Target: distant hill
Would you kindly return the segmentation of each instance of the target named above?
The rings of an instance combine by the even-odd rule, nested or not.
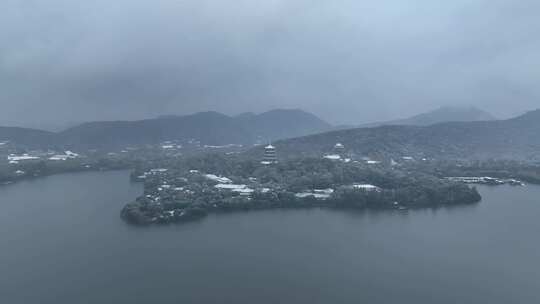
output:
[[[278,153],[283,156],[318,155],[332,151],[334,144],[338,142],[343,143],[348,151],[354,154],[382,158],[409,156],[413,157],[478,159],[497,158],[518,159],[525,160],[540,159],[540,109],[512,119],[504,120],[441,123],[427,126],[385,126],[370,128],[360,128],[335,131],[277,142]]]
[[[155,144],[166,140],[189,139],[195,139],[204,143],[213,144],[244,143],[251,141],[251,135],[237,122],[228,116],[215,112],[202,112],[191,115],[183,116],[166,116],[159,118],[134,121],[103,121],[86,123],[58,133],[59,141],[66,145],[88,148],[117,147],[133,145]]]
[[[483,121],[497,120],[494,116],[487,112],[474,107],[442,107],[429,112],[419,114],[408,118],[383,122],[379,122],[360,125],[359,127],[376,127],[386,125],[407,125],[426,126],[439,123],[450,122],[460,122]]]
[[[48,146],[54,144],[55,134],[51,132],[34,129],[17,127],[0,127],[0,142],[8,141],[13,142],[30,147],[35,147]]]
[[[153,144],[168,140],[187,140],[194,139],[208,145],[245,144],[263,143],[280,139],[302,136],[330,130],[331,126],[312,114],[299,110],[274,110],[259,114],[245,114],[233,117],[216,112],[202,112],[190,115],[180,116],[169,115],[151,119],[132,121],[100,121],[81,124],[61,132],[55,133],[23,128],[0,128],[0,140],[4,139],[32,147],[49,145],[55,145],[73,148],[103,148],[122,147],[128,145],[136,145]]]
[[[296,137],[328,131],[332,129],[331,125],[314,115],[297,109],[291,110],[285,110],[279,109],[257,114],[247,113],[241,114],[235,118],[243,127],[250,130],[257,140],[264,141]]]

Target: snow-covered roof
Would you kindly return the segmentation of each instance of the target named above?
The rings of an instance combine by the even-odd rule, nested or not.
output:
[[[18,155],[12,154],[11,154],[7,157],[8,161],[18,161],[33,160],[37,160],[41,158],[36,156],[31,156],[27,154]]]
[[[298,198],[302,198],[313,197],[317,199],[326,199],[330,198],[330,194],[323,194],[308,192],[304,192],[300,193],[296,193],[295,196]]]
[[[231,190],[236,189],[243,189],[247,188],[247,185],[241,184],[218,184],[214,186],[215,188]]]
[[[365,162],[368,164],[379,164],[382,162],[380,161],[369,160]]]
[[[334,191],[334,189],[329,188],[327,189],[315,189],[314,188],[313,193],[324,194],[332,194]]]
[[[225,145],[206,145],[202,146],[205,148],[216,149],[230,148],[237,147],[242,147],[242,145],[238,144],[229,144]]]
[[[231,191],[245,194],[249,194],[254,192],[254,190],[250,188],[241,188],[237,189],[232,189]]]
[[[64,161],[68,159],[69,157],[66,155],[55,155],[51,157],[50,156],[49,160],[58,161]]]
[[[215,181],[219,183],[226,184],[232,183],[232,180],[226,177],[222,177],[212,174],[206,174],[205,177],[211,180]]]
[[[368,184],[354,184],[351,186],[355,189],[359,189],[369,191],[375,191],[380,190],[380,188],[374,185]]]
[[[64,154],[59,154],[49,157],[49,160],[58,161],[64,161],[68,159],[71,159],[79,157],[79,154],[69,151],[65,151]]]
[[[231,190],[229,191],[236,192],[242,194],[250,194],[254,192],[255,190],[252,189],[243,184],[219,184],[214,187],[216,188],[226,190]]]

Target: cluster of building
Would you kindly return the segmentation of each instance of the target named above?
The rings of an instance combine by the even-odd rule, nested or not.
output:
[[[496,185],[502,185],[506,184],[520,186],[524,186],[525,184],[523,182],[516,179],[502,179],[490,177],[448,177],[445,179],[456,182],[460,182],[468,184],[473,184]]]
[[[284,190],[279,187],[271,188],[267,185],[259,184],[256,178],[241,178],[234,180],[228,177],[215,174],[199,172],[198,170],[190,170],[184,173],[162,168],[155,168],[147,171],[136,177],[140,180],[146,180],[145,194],[141,202],[145,205],[147,210],[152,210],[152,221],[158,221],[169,222],[188,214],[190,209],[198,207],[207,210],[241,202],[248,203],[252,201],[255,193],[275,195]],[[308,190],[293,194],[297,199],[312,198],[318,200],[324,200],[331,199],[336,189],[329,188]],[[378,187],[370,184],[353,184],[343,187],[369,192],[383,190]],[[184,207],[179,206],[174,202],[188,202]],[[234,182],[242,181],[243,183]]]
[[[204,145],[199,141],[194,139],[190,139],[186,141],[174,140],[176,141],[167,141],[160,143],[159,147],[163,150],[174,151],[183,149],[187,150],[194,149],[199,149],[208,150],[206,149],[215,150],[221,149],[224,150],[234,150],[243,148],[243,145],[239,144],[212,145],[204,144]]]
[[[11,154],[7,155],[7,160],[9,164],[19,164],[20,162],[31,161],[42,160],[42,159],[46,160],[55,161],[64,161],[70,159],[74,159],[80,157],[80,155],[76,153],[70,151],[66,151],[62,154],[56,154],[56,152],[50,151],[48,152],[38,152],[30,154],[31,153],[15,154]]]
[[[345,146],[341,143],[336,143],[333,148],[331,152],[324,155],[323,154],[323,158],[328,160],[346,162],[344,163],[352,162],[357,163],[361,162],[370,165],[375,165],[383,163],[377,160],[373,160],[368,157],[362,157],[357,160],[353,160],[352,154],[346,152]]]
[[[183,147],[182,145],[171,141],[166,141],[161,144],[161,148],[165,150],[169,150],[182,149]]]
[[[80,157],[80,155],[76,153],[70,151],[66,151],[62,154],[56,154],[48,158],[49,160],[58,161],[64,161],[70,159],[74,159]]]
[[[312,197],[316,199],[322,200],[329,199],[331,196],[335,191],[334,189],[329,188],[327,189],[316,189],[299,193],[294,194],[298,198],[305,198]]]
[[[301,202],[305,199],[311,198],[322,201],[326,200],[339,199],[344,190],[355,190],[359,192],[383,192],[381,188],[372,184],[360,183],[337,185],[324,189],[310,189],[309,186],[301,190],[294,191],[287,185],[280,184],[276,182],[261,183],[254,177],[240,176],[232,177],[196,170],[183,170],[159,168],[154,168],[136,176],[136,180],[145,181],[145,195],[133,206],[144,206],[141,211],[154,220],[167,222],[178,220],[182,215],[189,216],[190,210],[199,208],[207,211],[220,209],[227,210],[247,208],[269,204],[273,206],[283,206],[279,204],[291,202]],[[331,154],[324,155],[324,158],[335,161],[374,164],[378,162],[367,159],[352,160],[347,153],[344,144],[336,143]],[[270,166],[278,163],[277,148],[271,144],[264,146],[264,151],[260,164],[264,166]],[[169,149],[167,146],[162,149]]]
[[[40,157],[27,154],[28,153],[24,153],[24,154],[17,155],[15,154],[11,154],[7,156],[7,159],[10,164],[17,164],[22,161],[39,160],[40,158]]]
[[[331,188],[325,189],[315,189],[294,194],[298,198],[305,198],[312,197],[319,200],[323,200],[330,199],[335,190]],[[374,185],[368,184],[363,184],[355,183],[355,184],[344,186],[343,187],[351,189],[358,190],[366,192],[379,192],[383,190],[381,188]]]
[[[162,168],[155,168],[157,169],[152,169],[146,172],[145,172],[141,175],[136,176],[137,179],[141,181],[145,180],[147,177],[164,173],[168,171],[168,169]]]
[[[351,161],[356,163],[360,162],[364,163],[368,165],[377,165],[383,162],[379,160],[374,160],[369,157],[365,156],[357,158],[357,160],[353,160],[353,154],[346,151],[345,146],[341,143],[336,143],[333,148],[331,152],[324,155],[323,154],[323,158],[328,160],[346,162],[351,162]],[[402,156],[399,160],[403,163],[408,162],[413,162],[417,160],[414,157],[410,156]],[[390,165],[394,166],[401,164],[393,159],[390,159]],[[427,161],[427,158],[422,158],[421,161]]]

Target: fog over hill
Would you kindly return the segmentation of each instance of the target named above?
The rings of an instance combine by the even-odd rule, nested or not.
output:
[[[30,147],[46,147],[55,141],[55,133],[47,131],[40,130],[27,128],[13,127],[0,127],[0,142],[5,142],[10,141],[22,145]]]
[[[428,126],[384,126],[372,128],[359,128],[335,131],[282,141],[275,143],[282,157],[295,157],[303,155],[321,155],[321,153],[331,153],[335,143],[339,142],[345,145],[347,152],[359,155],[383,158],[410,156],[417,158],[439,158],[486,159],[490,158],[532,160],[540,160],[540,110],[535,110],[518,117],[506,120],[463,122],[452,122],[436,124]]]
[[[169,140],[188,140],[193,139],[203,144],[214,145],[239,144],[248,145],[307,135],[330,130],[332,126],[314,115],[300,110],[279,109],[257,114],[241,115],[233,117],[216,112],[203,112],[183,116],[169,115],[151,119],[132,121],[100,121],[84,123],[57,133],[31,129],[20,128],[0,127],[0,141],[7,140],[26,146],[39,148],[55,146],[84,149],[89,148],[115,148],[136,145],[154,144]]]
[[[467,107],[451,106],[446,106],[424,113],[419,114],[408,118],[360,125],[357,127],[374,127],[386,125],[410,125],[425,126],[439,123],[448,122],[486,121],[497,119],[491,114],[485,111],[472,106]]]
[[[122,148],[126,146],[156,144],[169,140],[197,140],[203,145],[219,145],[238,144],[246,146],[276,142],[281,157],[293,157],[307,155],[319,156],[332,151],[333,145],[338,142],[344,143],[349,153],[377,158],[412,156],[418,158],[467,158],[478,159],[497,158],[530,160],[537,159],[540,152],[540,110],[532,111],[520,116],[506,120],[492,120],[492,116],[480,110],[469,108],[462,110],[443,108],[432,112],[418,115],[394,125],[332,131],[333,127],[314,115],[300,110],[274,110],[259,114],[245,113],[235,116],[229,116],[216,112],[202,112],[191,115],[179,116],[171,115],[150,119],[131,121],[102,121],[85,123],[57,133],[32,129],[0,127],[0,142],[8,140],[27,148],[46,148],[51,147],[81,150],[95,148],[107,149]],[[440,119],[469,120],[475,121],[458,121],[429,124]]]

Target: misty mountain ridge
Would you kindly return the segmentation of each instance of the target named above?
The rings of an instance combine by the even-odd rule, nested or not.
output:
[[[9,141],[26,145],[33,147],[37,147],[48,146],[54,139],[55,133],[48,131],[41,130],[28,128],[18,127],[0,127],[0,142],[4,142]]]
[[[33,129],[0,127],[0,140],[10,140],[19,144],[31,147],[58,146],[74,148],[103,148],[120,147],[128,145],[137,145],[154,144],[168,140],[179,140],[194,139],[209,145],[242,144],[251,144],[307,135],[330,130],[332,126],[316,116],[298,109],[278,109],[258,114],[240,115],[232,117],[213,111],[201,112],[189,115],[167,115],[156,118],[131,121],[100,121],[83,123],[60,132],[49,132]]]
[[[460,122],[483,121],[487,121],[496,120],[497,118],[485,111],[472,106],[446,106],[424,113],[418,114],[408,118],[393,120],[382,122],[377,122],[360,125],[356,127],[377,127],[385,125],[408,125],[425,126],[447,122]]]
[[[540,160],[540,110],[535,110],[511,119],[464,122],[447,122],[424,126],[393,125],[367,128],[359,128],[335,131],[282,141],[275,143],[283,157],[316,155],[332,152],[334,144],[338,142],[343,143],[349,153],[376,158],[399,158],[405,156],[410,156],[418,159],[422,158],[485,159],[496,158],[501,159]]]
[[[507,120],[492,120],[439,123],[425,126],[403,125],[394,125],[333,131],[332,126],[312,114],[299,110],[274,110],[258,114],[248,113],[232,116],[210,111],[181,116],[168,115],[159,118],[131,121],[102,121],[85,123],[58,133],[22,128],[0,127],[0,142],[8,140],[26,147],[33,148],[61,147],[75,149],[101,148],[106,149],[137,145],[155,144],[168,140],[182,140],[195,139],[206,145],[217,145],[238,144],[249,145],[279,140],[276,144],[280,157],[317,156],[331,152],[335,143],[339,142],[344,144],[348,152],[358,155],[380,158],[411,156],[417,158],[466,158],[475,159],[502,158],[527,160],[540,159],[540,110],[531,111],[523,115]]]

